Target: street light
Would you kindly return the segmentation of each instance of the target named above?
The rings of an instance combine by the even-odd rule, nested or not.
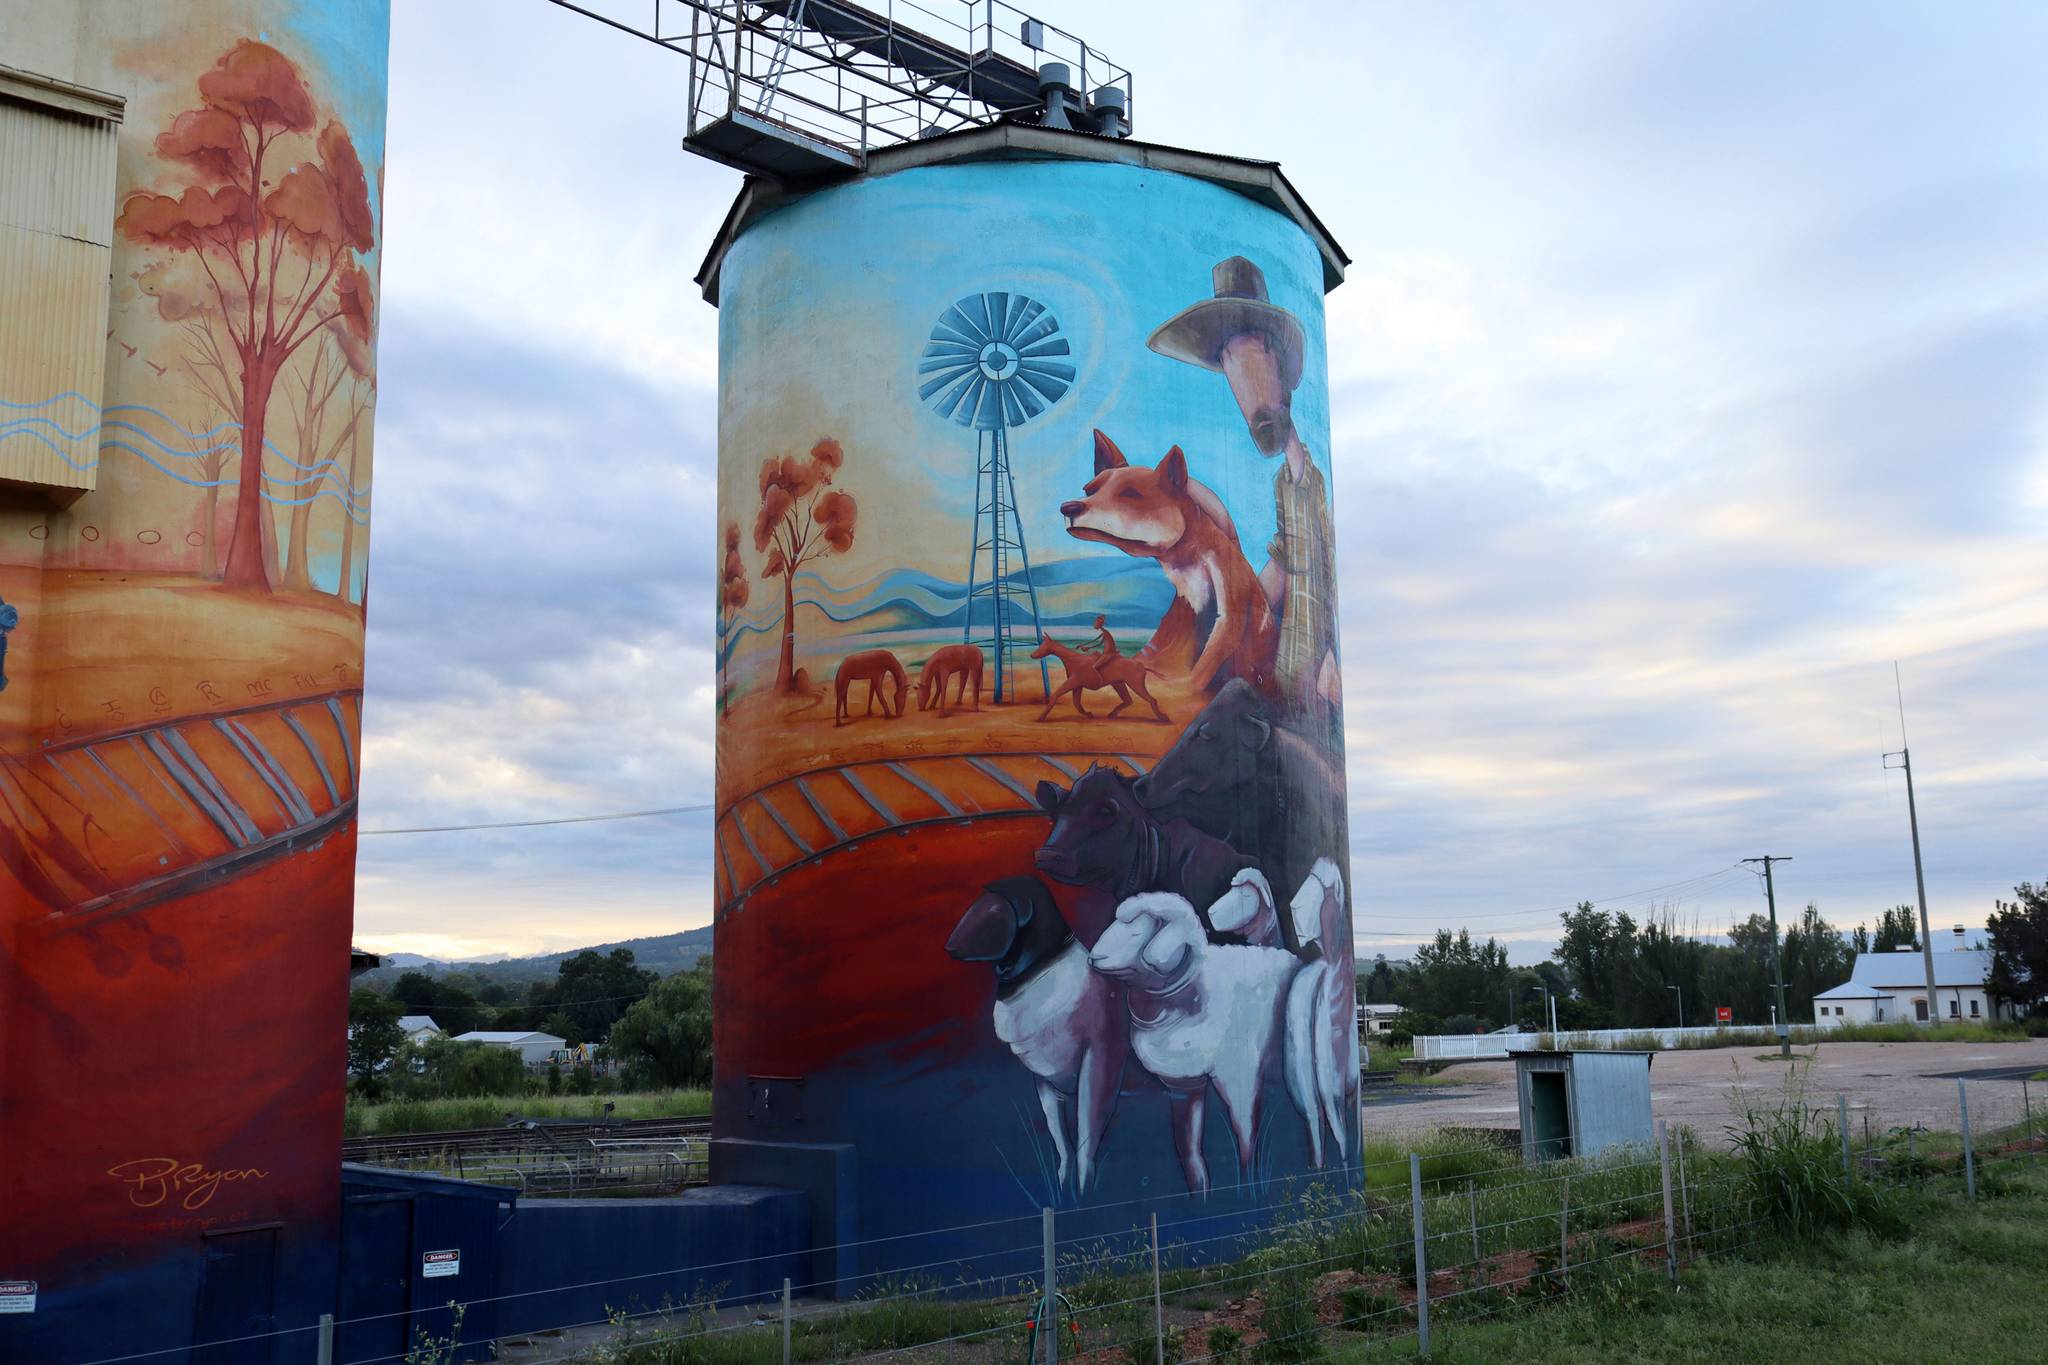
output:
[[[1678,1028],[1684,1028],[1682,986],[1671,985],[1666,988],[1678,993]]]
[[[1540,994],[1544,998],[1550,1033],[1554,1036],[1557,1031],[1556,1014],[1554,1000],[1546,983],[1529,988],[1531,994]]]

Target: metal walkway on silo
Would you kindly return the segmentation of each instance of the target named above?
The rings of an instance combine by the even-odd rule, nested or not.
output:
[[[773,877],[877,836],[914,828],[1024,817],[1045,818],[1035,796],[1038,781],[1072,782],[1093,763],[1140,777],[1150,762],[1133,755],[1095,752],[979,752],[877,759],[812,769],[771,783],[723,808],[716,824],[716,901],[721,913]]]
[[[0,850],[55,910],[42,923],[57,928],[88,924],[170,898],[217,878],[317,841],[354,815],[357,795],[360,691],[349,690],[192,717],[170,719],[57,744],[28,755],[0,754]]]

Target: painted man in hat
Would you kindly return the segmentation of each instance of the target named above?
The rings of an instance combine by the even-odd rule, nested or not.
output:
[[[1285,457],[1275,477],[1276,533],[1259,580],[1281,624],[1273,669],[1275,686],[1295,706],[1333,721],[1340,687],[1336,655],[1333,542],[1325,482],[1293,425],[1290,399],[1301,378],[1305,341],[1302,326],[1291,313],[1269,301],[1263,271],[1245,257],[1231,257],[1213,268],[1214,297],[1188,307],[1157,329],[1147,343],[1155,352],[1224,374],[1244,416],[1254,444],[1265,457]]]

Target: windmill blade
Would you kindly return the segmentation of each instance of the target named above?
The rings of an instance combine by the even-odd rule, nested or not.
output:
[[[928,343],[923,353],[926,357],[946,355],[969,361],[973,360],[978,353],[978,348],[968,342],[935,336]]]
[[[981,381],[976,396],[973,424],[984,429],[990,429],[1001,424],[1001,393],[1005,385],[984,381],[977,373],[977,379]]]
[[[1070,353],[1070,348],[1064,337],[1056,336],[1036,342],[1031,345],[1018,348],[1021,358],[1032,358],[1055,355],[1065,355]]]
[[[957,373],[976,368],[976,361],[971,357],[963,359],[956,357],[936,357],[920,361],[917,367],[917,373],[921,375],[942,373],[940,372]]]
[[[1047,405],[1059,399],[1072,386],[1067,378],[1020,371],[1016,379],[1020,386],[1039,395]]]
[[[985,323],[977,324],[970,313],[964,310],[972,300],[964,300],[949,307],[935,326],[933,334],[934,339],[945,337],[972,345],[977,349],[989,339]]]
[[[1039,308],[1038,312],[1022,322],[1016,330],[1004,338],[1021,351],[1026,351],[1036,344],[1057,333],[1058,323],[1056,318]]]
[[[933,401],[935,410],[942,418],[951,418],[963,425],[970,425],[973,408],[971,396],[985,383],[977,368],[966,373],[951,387]],[[966,404],[964,412],[956,418],[956,412],[961,410],[964,400]]]
[[[960,304],[970,319],[976,323],[984,339],[993,338],[996,334],[995,319],[991,312],[990,301],[993,296],[984,294],[970,296]]]
[[[977,367],[971,366],[952,370],[946,373],[930,378],[919,386],[919,399],[930,402],[934,395],[979,374]]]

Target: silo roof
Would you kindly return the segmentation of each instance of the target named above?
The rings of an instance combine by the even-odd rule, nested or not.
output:
[[[728,212],[695,278],[706,300],[717,305],[722,262],[734,242],[761,217],[821,189],[851,181],[931,165],[990,160],[1069,160],[1134,165],[1214,183],[1290,217],[1315,243],[1322,261],[1325,293],[1339,285],[1351,260],[1280,169],[1279,163],[1018,123],[1000,123],[971,128],[869,151],[861,170],[788,185],[750,175]]]

